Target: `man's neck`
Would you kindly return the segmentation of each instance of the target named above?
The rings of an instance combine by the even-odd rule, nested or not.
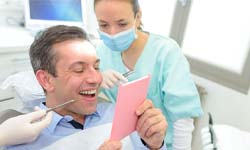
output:
[[[69,115],[73,117],[73,121],[74,120],[79,123],[82,124],[84,124],[85,118],[85,116],[71,111],[65,108],[57,108],[59,109],[55,109],[54,111],[62,116],[64,116]],[[54,107],[60,104],[56,103],[58,102],[52,101],[51,100],[47,98],[46,101],[45,105],[50,108]]]
[[[78,114],[74,112],[69,111],[61,109],[60,110],[56,110],[54,111],[63,116],[69,115],[73,117],[73,121],[74,120],[79,123],[83,125],[85,120],[85,116],[83,115]]]

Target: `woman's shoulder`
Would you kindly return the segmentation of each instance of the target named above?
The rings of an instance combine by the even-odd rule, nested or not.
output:
[[[153,33],[149,33],[149,42],[152,42],[158,44],[163,44],[167,46],[175,46],[179,47],[178,43],[173,39],[169,37]]]
[[[166,54],[170,52],[170,51],[175,52],[176,52],[180,50],[180,47],[177,42],[173,39],[169,37],[164,36],[152,33],[149,33],[149,38],[147,44],[147,48],[152,50],[153,48],[154,52],[155,52],[159,51],[157,52],[161,54],[165,53]]]

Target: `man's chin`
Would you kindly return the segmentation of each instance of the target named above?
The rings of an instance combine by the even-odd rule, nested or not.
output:
[[[90,110],[83,113],[86,115],[90,115],[96,112],[96,108],[95,110]]]
[[[92,106],[92,108],[90,107],[89,106],[87,110],[85,107],[84,114],[86,115],[90,115],[96,112],[96,108],[98,108],[96,106]]]

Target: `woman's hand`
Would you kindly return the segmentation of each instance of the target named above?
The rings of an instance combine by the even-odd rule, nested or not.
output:
[[[106,89],[110,89],[112,88],[120,82],[128,82],[128,80],[120,73],[116,71],[112,70],[105,70],[107,71],[103,71],[102,74],[103,80],[101,84],[101,88],[102,87]]]
[[[52,112],[50,112],[46,114],[46,110],[40,110],[26,114],[17,116],[9,119],[4,122],[0,125],[0,136],[1,134],[0,141],[0,145],[13,145],[31,142],[35,140],[39,135],[41,131],[49,125],[52,119]]]

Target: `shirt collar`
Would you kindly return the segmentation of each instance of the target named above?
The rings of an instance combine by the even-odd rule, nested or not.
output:
[[[64,120],[64,117],[53,111],[53,115],[52,120],[50,124],[47,128],[51,133],[54,133],[56,127],[63,118]],[[48,109],[48,107],[42,103],[40,103],[40,108],[43,109]]]
[[[63,116],[53,111],[53,115],[52,120],[50,124],[47,128],[49,131],[49,132],[54,133],[55,129],[56,129],[57,125],[59,125],[60,122],[64,120],[65,122],[69,122],[69,121],[73,120],[73,117],[69,115],[67,115]],[[86,115],[85,121],[87,117],[102,117],[103,113],[101,113],[102,109],[97,105],[97,108],[95,112],[89,115]],[[48,109],[48,108],[44,103],[40,103],[40,108],[43,109]]]

